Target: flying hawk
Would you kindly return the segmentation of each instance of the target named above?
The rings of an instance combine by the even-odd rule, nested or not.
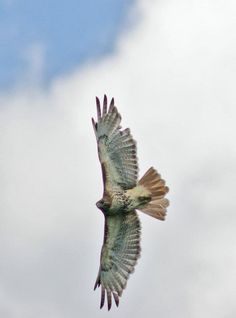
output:
[[[104,305],[106,293],[107,298],[108,310],[110,310],[112,303],[112,295],[117,306],[119,305],[119,298],[125,288],[130,273],[132,273],[140,255],[140,240],[141,230],[140,221],[136,209],[160,220],[165,220],[166,211],[169,201],[165,198],[168,188],[158,172],[152,167],[148,170],[142,178],[138,181],[138,167],[136,151],[136,143],[133,139],[129,128],[122,130],[120,125],[121,117],[114,103],[113,97],[108,108],[106,94],[103,101],[103,107],[101,112],[100,100],[96,97],[97,113],[97,123],[92,117],[92,122],[97,141],[99,159],[101,164],[104,187],[103,197],[95,204],[103,213],[105,218],[104,239],[100,259],[100,265],[97,279],[94,288],[101,286],[101,298],[100,309]]]

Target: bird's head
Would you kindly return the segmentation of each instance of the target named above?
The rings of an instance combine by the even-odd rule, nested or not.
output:
[[[102,199],[97,202],[96,203],[97,208],[98,208],[103,211],[105,211],[109,209],[110,205],[110,204],[106,202]]]

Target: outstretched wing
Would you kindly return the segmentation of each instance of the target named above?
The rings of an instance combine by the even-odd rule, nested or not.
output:
[[[94,289],[95,289],[101,285],[101,301],[100,308],[103,307],[105,300],[105,292],[107,296],[108,310],[110,310],[112,303],[112,295],[114,299],[117,306],[118,306],[120,297],[125,287],[130,273],[134,272],[134,267],[140,254],[140,233],[141,228],[139,219],[136,212],[134,211],[127,214],[120,214],[112,216],[105,216],[105,222],[104,241],[101,252],[100,266],[98,275]]]
[[[103,108],[101,113],[100,101],[96,97],[97,109],[97,122],[92,119],[94,129],[97,140],[99,157],[101,163],[103,176],[104,190],[107,193],[111,193],[115,190],[122,188],[123,189],[129,189],[134,187],[137,183],[138,168],[136,152],[136,144],[131,135],[129,129],[121,130],[120,121],[121,123],[121,117],[114,105],[114,99],[112,99],[108,111],[107,108],[107,98],[105,94],[103,104]]]

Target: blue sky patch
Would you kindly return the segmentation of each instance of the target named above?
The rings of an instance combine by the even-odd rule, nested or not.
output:
[[[62,1],[51,0],[51,1],[10,0],[0,1],[2,4],[0,8],[0,42],[1,46],[0,55],[0,64],[1,68],[0,77],[0,89],[13,86],[25,73],[29,67],[29,56],[33,50],[44,65],[43,80],[48,81],[54,77],[64,72],[68,71],[94,57],[98,57],[112,51],[117,37],[125,22],[130,8],[135,0],[118,0],[114,1],[106,0],[101,0],[97,1],[91,0],[84,1],[80,0]]]

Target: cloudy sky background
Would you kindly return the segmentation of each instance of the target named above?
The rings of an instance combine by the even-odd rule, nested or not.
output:
[[[235,317],[236,241],[235,191],[236,173],[235,83],[236,79],[236,1],[211,0],[199,1],[182,0],[178,1],[117,1],[114,7],[107,1],[88,1],[86,5],[79,1],[63,2],[56,11],[54,1],[49,5],[26,2],[1,0],[0,41],[5,44],[0,56],[1,69],[0,84],[0,191],[1,195],[0,206],[0,316],[6,318],[21,318],[112,317],[144,316],[168,318]],[[169,198],[171,202],[166,222],[160,222],[140,214],[142,225],[142,256],[124,292],[119,309],[113,308],[111,313],[99,310],[100,292],[92,290],[97,273],[103,233],[103,218],[94,204],[102,195],[102,180],[90,118],[95,115],[95,95],[102,97],[104,93],[116,99],[116,103],[123,117],[123,127],[129,127],[138,143],[140,177],[152,164],[159,170],[170,188]]]

